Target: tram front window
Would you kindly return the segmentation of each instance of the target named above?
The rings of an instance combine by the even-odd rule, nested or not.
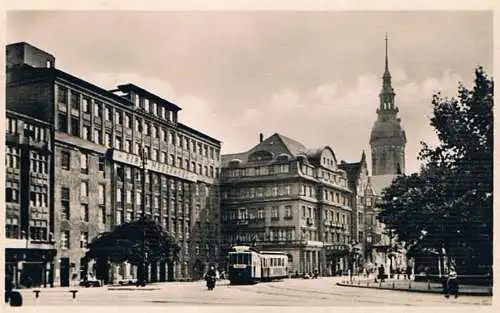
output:
[[[251,264],[249,263],[250,257],[251,256],[247,253],[241,253],[237,254],[231,254],[229,259],[231,264],[246,265]]]

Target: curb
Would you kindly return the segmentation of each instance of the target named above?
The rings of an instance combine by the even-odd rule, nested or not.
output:
[[[110,287],[106,289],[108,290],[115,291],[148,291],[161,290],[161,288],[145,288],[137,287],[139,288],[129,287],[121,287],[123,288],[117,287]]]
[[[444,293],[440,290],[428,290],[420,289],[422,290],[414,289],[393,288],[389,287],[372,287],[360,285],[354,285],[342,283],[336,283],[336,285],[344,287],[364,288],[367,289],[376,289],[385,290],[396,291],[413,292],[428,293],[441,294]],[[487,296],[492,297],[492,294],[488,292],[459,292],[459,295],[468,296]]]

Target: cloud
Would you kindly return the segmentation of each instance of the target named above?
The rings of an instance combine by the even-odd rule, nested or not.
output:
[[[110,90],[115,89],[119,84],[133,83],[164,99],[174,103],[182,109],[179,114],[179,121],[195,129],[210,135],[215,134],[222,134],[217,112],[210,102],[196,95],[190,94],[177,94],[171,84],[156,77],[146,77],[133,73],[100,73],[88,74],[89,81],[105,89]]]
[[[373,73],[366,73],[359,76],[353,85],[340,90],[341,81],[330,81],[301,92],[290,87],[276,92],[270,97],[269,104],[258,109],[246,109],[238,118],[238,126],[245,129],[244,133],[232,134],[226,130],[224,133],[229,142],[254,142],[253,137],[262,130],[267,130],[266,137],[275,132],[294,138],[310,148],[326,145],[331,145],[339,158],[352,162],[359,160],[363,149],[367,152],[368,162],[371,162],[369,139],[370,133],[376,118],[376,110],[379,105],[378,95],[381,87],[381,79]],[[420,166],[417,156],[421,148],[420,141],[424,141],[432,145],[438,143],[434,130],[429,125],[429,119],[432,114],[432,95],[439,90],[444,95],[455,95],[460,76],[450,71],[444,71],[440,77],[431,77],[418,81],[407,81],[405,71],[394,69],[395,77],[393,85],[396,95],[396,104],[399,108],[403,126],[407,135],[406,156],[407,172],[417,171]],[[239,150],[232,150],[230,146],[224,147],[225,153],[243,151],[251,148],[253,144],[245,145],[239,143],[234,146],[245,147]],[[252,138],[247,141],[244,138]]]

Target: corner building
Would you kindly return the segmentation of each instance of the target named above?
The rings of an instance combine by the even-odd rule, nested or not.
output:
[[[277,133],[264,140],[261,133],[259,143],[247,152],[222,156],[222,168],[220,181],[221,195],[221,248],[225,255],[232,245],[240,244],[251,245],[263,250],[277,250],[286,252],[288,256],[288,269],[290,273],[308,273],[318,269],[322,275],[331,275],[347,271],[348,265],[347,253],[352,236],[351,220],[352,208],[351,197],[352,193],[348,186],[347,173],[339,168],[333,150],[327,146],[317,149],[308,149],[298,142]]]
[[[53,176],[50,170],[52,159],[52,141],[50,137],[50,125],[40,120],[8,110],[6,114],[5,161],[6,166],[5,183],[5,236],[2,241],[5,248],[5,274],[12,282],[16,288],[23,286],[33,287],[53,285],[54,273],[54,263],[56,252],[54,245],[53,203],[50,198],[52,190]]]
[[[84,264],[83,259],[87,244],[100,233],[144,215],[151,217],[177,238],[182,247],[181,260],[174,264],[151,264],[148,275],[151,282],[195,278],[211,263],[217,262],[219,233],[218,216],[219,203],[217,182],[220,160],[220,141],[179,122],[180,107],[133,84],[119,85],[116,90],[108,91],[56,68],[53,56],[26,43],[7,45],[7,108],[50,123],[54,145],[52,170],[54,174],[52,199],[54,203],[54,237],[56,244],[55,281],[63,287],[91,272],[107,283],[136,276],[136,269],[128,264]],[[142,198],[145,204],[142,212]],[[142,178],[144,172],[144,189]]]

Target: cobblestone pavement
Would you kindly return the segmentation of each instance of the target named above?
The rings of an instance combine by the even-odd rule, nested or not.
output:
[[[135,306],[154,305],[158,306],[181,305],[231,305],[260,306],[389,306],[439,306],[462,305],[491,305],[493,297],[461,296],[457,299],[445,299],[441,294],[423,293],[412,293],[399,291],[361,288],[344,287],[336,285],[343,279],[335,278],[321,278],[313,280],[293,279],[288,279],[281,281],[242,286],[232,286],[226,281],[219,281],[214,291],[207,291],[203,281],[182,283],[178,282],[151,284],[144,288],[129,287],[117,288],[79,288],[74,300],[68,288],[41,289],[38,300],[32,290],[22,290],[24,301],[24,307],[49,306],[72,305],[93,306]]]

